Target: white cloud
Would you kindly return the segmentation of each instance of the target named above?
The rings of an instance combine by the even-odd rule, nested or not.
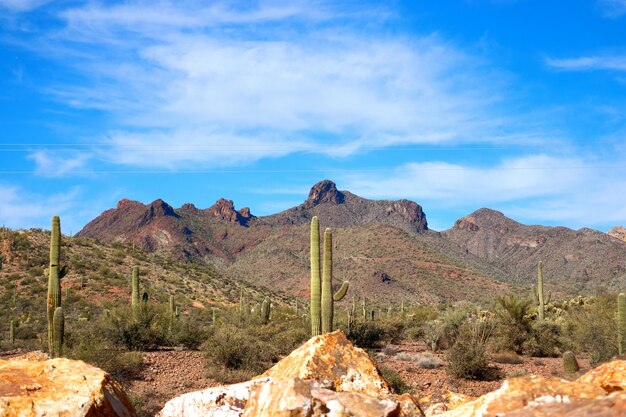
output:
[[[64,225],[64,233],[74,232],[78,231],[79,223],[69,215],[65,218],[64,214],[76,208],[76,203],[79,193],[77,188],[44,195],[29,193],[18,187],[5,184],[0,184],[0,224],[7,227],[14,228],[23,228],[40,227],[49,229],[50,221],[53,215],[58,214],[62,217],[62,221]]]
[[[482,143],[524,143],[541,136],[527,127],[531,125],[509,102],[505,76],[481,60],[466,53],[438,36],[404,37],[356,27],[371,25],[370,15],[357,7],[339,10],[321,2],[262,2],[245,8],[229,6],[224,2],[214,2],[207,6],[183,6],[179,3],[137,1],[114,5],[90,4],[62,12],[67,27],[47,37],[45,50],[55,54],[55,58],[70,64],[77,75],[73,84],[55,84],[46,91],[72,107],[102,110],[114,116],[119,126],[107,134],[112,163],[175,169],[191,162],[209,169],[216,162],[237,164],[304,150],[343,157],[361,150],[403,144]],[[208,158],[201,147],[219,143],[229,150]],[[173,153],[143,151],[169,142],[180,147]],[[250,152],[261,144],[259,153]],[[235,155],[246,148],[245,156]],[[266,150],[280,147],[280,152]]]
[[[626,183],[618,173],[624,172],[626,167],[619,164],[606,166],[583,158],[568,158],[543,155],[533,155],[505,160],[494,166],[478,167],[440,162],[408,164],[397,168],[393,174],[376,177],[368,174],[367,178],[352,174],[340,178],[340,187],[370,198],[410,198],[427,207],[436,207],[440,210],[452,210],[463,215],[480,207],[488,207],[502,210],[505,214],[518,220],[541,223],[554,222],[574,227],[593,226],[606,228],[611,225],[626,224],[626,209],[620,196],[626,195]]]
[[[82,152],[50,151],[41,150],[30,153],[27,157],[34,161],[36,166],[34,172],[40,175],[48,177],[58,177],[75,173],[83,169],[91,157],[90,153]]]
[[[576,71],[603,70],[626,71],[626,55],[606,55],[602,56],[594,56],[560,59],[550,58],[546,59],[546,64],[551,67],[563,70]]]
[[[400,195],[417,200],[436,200],[446,206],[463,205],[470,200],[475,204],[487,205],[491,204],[558,194],[574,188],[586,175],[586,169],[583,162],[577,159],[557,158],[544,155],[536,155],[506,160],[495,166],[489,167],[474,167],[442,162],[410,163],[397,168],[393,174],[375,179],[365,179],[352,175],[346,176],[343,181],[351,191],[375,198],[391,198]],[[570,169],[556,169],[560,167]]]

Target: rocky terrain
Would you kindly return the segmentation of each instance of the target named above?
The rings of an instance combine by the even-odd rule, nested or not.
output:
[[[547,288],[558,294],[570,295],[593,292],[599,289],[617,290],[626,284],[626,243],[604,233],[590,229],[573,230],[563,227],[529,226],[517,222],[494,210],[482,209],[458,220],[451,229],[441,232],[429,231],[425,212],[420,205],[411,201],[369,200],[338,189],[332,181],[324,180],[312,187],[306,200],[300,205],[270,216],[255,217],[248,208],[236,209],[232,201],[221,198],[211,207],[202,210],[188,203],[177,209],[160,200],[147,204],[124,200],[89,223],[78,235],[109,243],[118,242],[135,245],[152,252],[168,253],[180,260],[214,265],[223,273],[233,278],[276,289],[291,296],[307,297],[308,255],[308,224],[312,216],[319,216],[321,226],[334,228],[337,280],[349,279],[359,294],[385,302],[402,299],[423,303],[478,298],[486,293],[505,292],[517,287],[527,287],[535,280],[537,261],[543,260]]]
[[[420,394],[394,394],[389,384],[381,375],[376,365],[363,350],[354,347],[341,332],[334,332],[312,338],[266,372],[248,381],[232,385],[210,387],[194,392],[183,382],[196,378],[190,374],[183,380],[180,373],[162,372],[173,391],[188,390],[185,394],[176,396],[165,403],[157,415],[161,417],[228,416],[388,416],[443,416],[447,417],[510,416],[620,416],[626,412],[626,361],[617,360],[604,364],[585,373],[571,374],[565,379],[537,373],[540,367],[531,364],[528,374],[521,373],[502,382],[498,389],[477,397],[452,391],[446,386],[435,392],[428,388],[439,381],[435,369],[427,376],[429,384],[413,391]],[[7,360],[0,359],[0,416],[42,416],[56,413],[70,416],[135,416],[135,411],[124,391],[103,372],[82,362],[63,359],[46,360],[44,355],[31,354]],[[163,360],[154,360],[149,368],[163,368]],[[546,367],[558,375],[563,375],[552,367]]]

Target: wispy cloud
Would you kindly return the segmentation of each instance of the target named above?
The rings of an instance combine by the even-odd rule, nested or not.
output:
[[[262,2],[249,5],[215,2],[208,5],[137,1],[114,5],[89,4],[60,12],[65,25],[61,31],[48,34],[45,50],[64,63],[69,55],[76,75],[71,84],[54,84],[46,91],[68,105],[83,109],[98,109],[114,116],[118,126],[105,136],[114,147],[109,162],[174,169],[190,162],[205,167],[245,163],[301,151],[321,152],[334,156],[350,155],[363,149],[408,144],[483,143],[521,143],[539,136],[516,113],[513,106],[502,106],[509,98],[506,76],[480,57],[473,56],[437,35],[419,37],[388,34],[376,26],[371,10],[355,6],[339,8],[323,2]],[[178,147],[174,152],[146,152],[174,140]],[[219,143],[228,151],[209,155],[201,150]],[[327,152],[327,142],[337,145]]]
[[[75,210],[79,192],[77,188],[70,189],[63,192],[51,193],[45,195],[29,193],[21,188],[12,185],[0,184],[0,224],[12,228],[49,227],[51,217],[56,214],[62,215],[71,210]],[[75,223],[72,220],[64,222],[70,229],[64,229],[66,233],[72,230],[77,232],[79,224]]]
[[[32,10],[37,8],[45,4],[50,2],[52,0],[0,0],[0,10],[2,8],[17,12],[23,12]]]
[[[559,59],[551,58],[546,59],[546,64],[551,67],[563,70],[576,71],[603,70],[626,71],[626,55],[604,55],[602,56],[587,56],[583,57]]]
[[[626,193],[626,182],[618,175],[607,175],[607,171],[626,170],[626,165],[600,166],[595,162],[581,158],[567,158],[544,155],[532,155],[504,160],[497,165],[477,167],[440,162],[407,164],[397,168],[393,174],[373,178],[369,174],[367,178],[356,175],[346,175],[340,179],[341,187],[371,198],[396,198],[400,196],[411,198],[427,206],[435,205],[441,209],[472,210],[482,207],[498,208],[514,218],[529,221],[548,222],[553,221],[570,224],[576,227],[626,223],[626,210],[621,199],[615,197]]]
[[[27,157],[35,162],[35,173],[47,177],[58,177],[73,173],[84,168],[91,157],[90,153],[82,152],[53,152],[40,150],[29,154]]]
[[[626,12],[626,0],[598,0],[598,3],[604,15],[609,18],[617,18],[623,16]]]

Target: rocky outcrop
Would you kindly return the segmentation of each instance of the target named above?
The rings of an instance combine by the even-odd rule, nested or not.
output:
[[[319,182],[312,187],[310,191],[307,199],[303,205],[307,208],[310,208],[324,203],[339,204],[343,203],[345,198],[344,194],[337,190],[335,183],[329,180],[324,180]]]
[[[426,416],[455,417],[520,417],[524,416],[551,417],[569,416],[573,417],[596,416],[609,417],[626,415],[626,361],[618,360],[597,367],[575,381],[568,381],[557,378],[545,378],[538,376],[526,376],[505,381],[500,389],[459,405],[455,404],[448,407],[449,411],[441,412],[446,409],[446,404],[430,404],[426,412]]]
[[[202,211],[206,215],[216,218],[220,220],[241,225],[246,226],[251,218],[253,218],[249,208],[243,208],[239,211],[235,210],[233,201],[222,198],[220,198],[214,205]]]
[[[380,375],[374,364],[366,353],[350,343],[342,332],[337,331],[312,338],[265,373],[247,382],[185,394],[169,401],[157,416],[162,417],[223,416],[227,417],[244,416],[377,416],[421,416],[416,401],[410,395],[396,396],[392,394],[388,384]]]
[[[615,226],[607,232],[607,234],[618,239],[623,241],[626,242],[626,228],[621,226]]]
[[[104,371],[80,361],[59,358],[46,361],[32,355],[28,357],[9,360],[0,360],[0,417],[38,417],[49,416],[82,417],[100,416],[105,417],[132,417],[136,415],[133,406],[119,385]]]

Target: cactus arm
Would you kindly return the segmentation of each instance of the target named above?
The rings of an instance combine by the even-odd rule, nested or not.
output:
[[[316,215],[311,219],[310,242],[310,252],[311,272],[310,305],[311,331],[313,337],[322,333],[321,316],[321,286],[319,248],[319,221]]]
[[[47,311],[48,333],[48,343],[49,351],[52,352],[54,342],[53,337],[54,330],[53,325],[55,309],[61,306],[61,290],[60,281],[61,277],[60,270],[66,271],[66,268],[60,268],[60,243],[61,239],[60,222],[60,217],[55,215],[52,219],[51,228],[50,253],[48,276]]]
[[[263,302],[261,309],[261,316],[263,324],[267,324],[269,322],[270,318],[271,303],[270,298],[266,296]]]
[[[347,292],[349,287],[349,282],[345,280],[339,289],[333,296],[333,300],[336,301],[341,301],[345,296]]]

